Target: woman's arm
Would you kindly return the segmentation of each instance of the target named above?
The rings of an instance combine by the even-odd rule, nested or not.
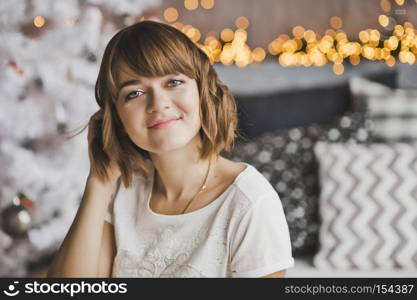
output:
[[[100,256],[99,260],[99,264],[98,277],[108,278],[112,276],[113,262],[117,251],[116,246],[114,229],[113,225],[107,222],[104,222],[103,234],[102,236]]]
[[[115,252],[114,237],[109,236],[114,232],[107,227],[112,225],[108,224],[105,230],[104,218],[114,189],[116,184],[103,183],[93,176],[89,176],[86,183],[83,197],[75,218],[66,236],[47,273],[47,277],[98,277],[110,272],[109,267],[100,269],[100,262],[112,262],[112,256]]]

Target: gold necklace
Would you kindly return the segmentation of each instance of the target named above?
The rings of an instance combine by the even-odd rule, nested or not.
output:
[[[206,183],[210,169],[211,165],[211,158],[209,161],[209,164],[205,179],[201,188],[200,189],[195,195],[188,203],[186,207],[184,209],[181,214],[184,214],[186,210],[194,199],[195,199],[197,195],[203,191],[206,187]]]

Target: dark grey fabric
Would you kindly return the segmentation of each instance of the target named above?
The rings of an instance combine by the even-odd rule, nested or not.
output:
[[[327,124],[336,117],[340,117],[347,111],[352,109],[352,98],[349,87],[349,82],[342,83],[344,84],[324,86],[306,89],[296,89],[292,91],[284,91],[266,95],[260,95],[242,96],[235,94],[239,117],[239,130],[242,135],[248,138],[252,138],[269,131],[279,129],[286,129],[298,126],[305,126],[313,123],[322,124]],[[376,82],[382,83],[390,87],[396,87],[396,71],[369,75],[366,78],[370,79]]]
[[[335,117],[342,115],[344,111],[348,110],[351,101],[350,96],[349,86],[345,84],[340,86],[334,86],[330,88],[319,88],[289,92],[284,92],[275,94],[256,97],[237,97],[239,117],[239,129],[242,134],[249,138],[253,138],[265,132],[278,129],[286,129],[298,126],[304,126],[313,123],[323,124],[328,123]]]

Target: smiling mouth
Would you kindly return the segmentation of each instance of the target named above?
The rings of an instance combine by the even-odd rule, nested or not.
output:
[[[174,119],[166,122],[155,125],[149,128],[150,129],[165,129],[170,127],[175,123],[181,119],[182,118],[177,118],[179,119]]]

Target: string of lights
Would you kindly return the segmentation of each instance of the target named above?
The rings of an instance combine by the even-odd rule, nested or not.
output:
[[[266,59],[268,55],[276,58],[277,62],[283,67],[298,66],[323,66],[329,63],[333,64],[333,72],[338,75],[343,74],[345,60],[352,65],[357,65],[364,59],[375,61],[380,61],[391,67],[398,62],[411,64],[416,64],[417,46],[417,31],[412,23],[407,21],[402,24],[397,24],[394,18],[389,15],[394,11],[390,0],[380,0],[380,6],[382,13],[378,17],[378,22],[385,30],[389,30],[390,35],[382,34],[378,29],[370,28],[362,30],[358,33],[356,41],[350,41],[343,29],[343,20],[338,16],[332,16],[329,20],[330,28],[326,30],[323,35],[297,24],[292,30],[292,36],[285,34],[281,34],[269,43],[267,49],[260,47],[251,49],[247,43],[248,37],[247,29],[251,23],[246,16],[237,17],[235,21],[236,29],[224,28],[220,33],[209,31],[203,41],[201,32],[197,27],[179,22],[180,15],[177,9],[173,7],[166,8],[162,14],[165,21],[183,32],[201,48],[209,57],[212,62],[219,62],[225,65],[235,64],[239,67],[260,63]],[[184,8],[191,11],[196,10],[200,5],[203,9],[210,10],[215,6],[215,0],[184,0]],[[36,16],[33,20],[33,25],[39,28],[46,24],[43,16]],[[399,6],[403,6],[406,0],[392,0]]]

